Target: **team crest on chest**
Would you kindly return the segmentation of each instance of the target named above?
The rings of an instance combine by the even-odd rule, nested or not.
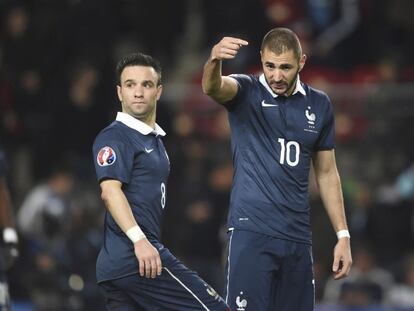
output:
[[[306,131],[314,133],[318,133],[319,132],[314,129],[316,128],[315,125],[317,118],[315,113],[313,112],[311,112],[311,108],[309,105],[305,111],[305,116],[308,124],[308,128],[305,128],[304,131]]]
[[[305,115],[308,121],[308,124],[313,125],[314,125],[316,120],[316,116],[315,113],[310,112],[311,108],[309,105],[305,111]]]
[[[110,147],[108,146],[104,146],[106,147],[101,148],[97,156],[97,162],[99,166],[108,166],[113,164],[116,160],[116,154],[114,150]]]

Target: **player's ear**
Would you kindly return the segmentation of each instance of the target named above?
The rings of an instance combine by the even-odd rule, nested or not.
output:
[[[119,101],[123,102],[122,101],[122,95],[121,88],[118,84],[117,86],[117,93]]]
[[[299,64],[299,73],[303,68],[305,64],[306,60],[306,58],[307,58],[305,54],[303,54],[300,59]]]
[[[157,100],[159,100],[161,96],[163,88],[163,87],[161,84],[157,86]]]

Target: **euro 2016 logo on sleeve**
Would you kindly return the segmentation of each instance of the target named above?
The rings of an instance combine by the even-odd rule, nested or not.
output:
[[[97,162],[99,166],[108,166],[113,164],[116,160],[116,154],[114,150],[110,147],[108,146],[104,146],[98,153],[97,158]]]

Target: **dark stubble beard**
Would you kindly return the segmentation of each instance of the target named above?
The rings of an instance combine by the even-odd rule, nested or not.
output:
[[[294,78],[290,84],[291,85],[288,85],[287,91],[282,95],[286,96],[290,96],[293,92],[295,86],[298,79],[298,75],[300,70],[299,68],[296,73]]]

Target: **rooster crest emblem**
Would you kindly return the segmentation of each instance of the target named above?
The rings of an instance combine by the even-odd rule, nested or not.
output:
[[[311,113],[310,111],[311,107],[309,105],[305,111],[305,115],[307,119],[309,124],[314,125],[316,120],[316,116],[315,113]]]
[[[240,292],[240,295],[239,297],[238,295],[236,299],[237,311],[245,311],[246,309],[247,304],[247,300],[246,299],[242,299],[240,296],[243,295],[243,292]]]

